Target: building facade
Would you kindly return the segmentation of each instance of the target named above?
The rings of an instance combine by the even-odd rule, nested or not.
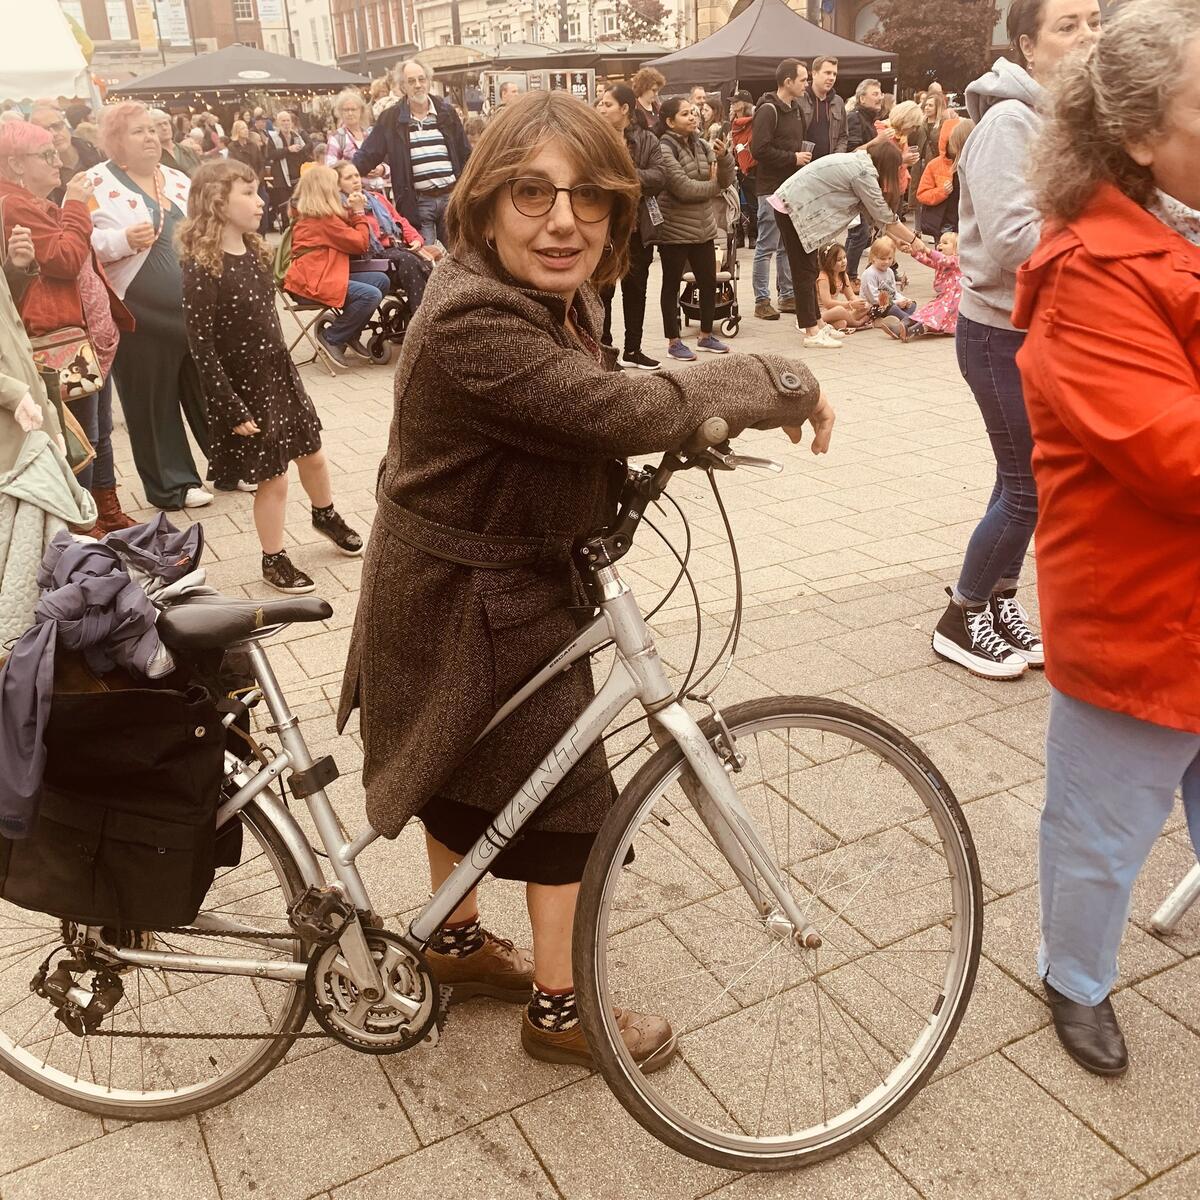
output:
[[[256,0],[263,37],[262,48],[271,52],[295,57],[301,60],[333,66],[336,62],[333,31],[333,16],[329,0],[285,0],[271,0]]]

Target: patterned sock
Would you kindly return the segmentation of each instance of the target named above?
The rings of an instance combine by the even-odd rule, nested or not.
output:
[[[431,949],[438,953],[462,958],[484,947],[486,939],[478,915],[469,921],[448,924],[442,927],[432,940]]]
[[[328,520],[334,516],[335,512],[335,507],[333,503],[325,507],[312,506],[312,513],[314,520]]]
[[[555,1032],[564,1032],[573,1029],[578,1023],[575,989],[547,991],[535,982],[532,997],[527,1010],[532,1024],[539,1029]]]

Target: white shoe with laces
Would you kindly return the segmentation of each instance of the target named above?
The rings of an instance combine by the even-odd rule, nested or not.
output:
[[[814,335],[806,335],[803,344],[805,348],[840,349],[842,345],[842,338],[838,337],[829,326],[824,326]]]
[[[213,494],[201,487],[192,487],[187,490],[183,502],[183,508],[197,508],[211,504],[213,500]]]

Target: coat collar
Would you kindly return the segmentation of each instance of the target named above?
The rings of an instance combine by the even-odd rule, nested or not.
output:
[[[1110,183],[1104,183],[1098,190],[1082,213],[1066,225],[1092,257],[1101,260],[1117,260],[1160,254],[1170,254],[1178,265],[1186,269],[1200,272],[1200,248],[1193,245]]]
[[[546,310],[555,326],[565,328],[568,306],[561,296],[524,286],[501,267],[493,255],[480,253],[472,248],[450,256],[461,269],[489,280],[516,293]],[[578,321],[594,340],[599,340],[594,291],[586,282],[576,295],[575,310]]]

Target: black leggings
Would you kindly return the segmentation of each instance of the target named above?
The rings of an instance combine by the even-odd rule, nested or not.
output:
[[[700,300],[700,333],[712,333],[716,299],[716,260],[714,243],[710,241],[696,244],[659,244],[659,251],[662,264],[661,306],[665,336],[670,340],[680,337],[679,301],[682,279],[685,269],[690,265],[696,281]]]
[[[820,325],[820,316],[816,284],[819,271],[818,252],[805,250],[793,223],[788,215],[777,211],[775,217],[787,256],[793,282],[797,325],[803,330]]]

